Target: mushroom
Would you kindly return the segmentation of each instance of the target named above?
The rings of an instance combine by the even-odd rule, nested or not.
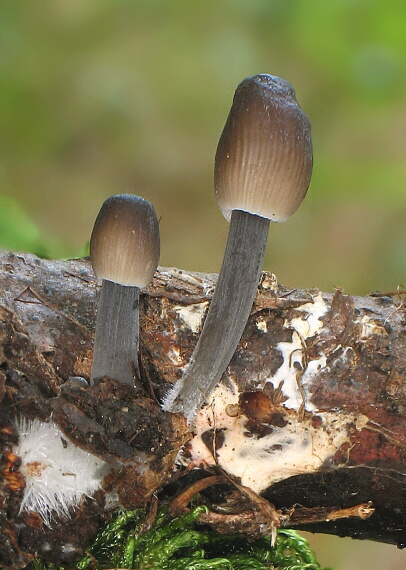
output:
[[[96,219],[90,241],[90,257],[97,279],[102,282],[96,325],[91,376],[91,383],[98,377],[107,376],[124,383],[134,385],[134,371],[138,372],[139,318],[139,289],[147,286],[151,280],[158,264],[160,251],[159,224],[153,207],[149,202],[138,196],[129,194],[111,196],[104,202]]]
[[[310,182],[312,169],[312,148],[310,122],[296,101],[295,91],[287,81],[275,76],[262,74],[244,79],[237,87],[231,109],[219,141],[215,159],[215,196],[223,214],[230,223],[228,238],[220,274],[203,328],[188,366],[165,400],[164,409],[173,412],[183,412],[189,423],[207,399],[228,365],[240,340],[252,308],[261,271],[270,221],[284,222],[299,206],[306,194]]]

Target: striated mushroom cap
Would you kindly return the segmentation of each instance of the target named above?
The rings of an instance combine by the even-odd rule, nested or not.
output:
[[[242,210],[278,222],[285,221],[298,208],[305,196],[310,182],[312,170],[312,153],[311,130],[309,119],[298,105],[294,90],[288,82],[276,76],[262,74],[244,79],[237,87],[230,112],[219,141],[215,159],[215,196],[224,216],[229,220],[232,210]]]
[[[152,279],[159,261],[160,249],[159,226],[155,211],[151,203],[139,196],[128,194],[123,194],[110,197],[104,202],[96,219],[90,241],[90,256],[94,271],[99,281],[104,279],[126,286],[146,287]]]

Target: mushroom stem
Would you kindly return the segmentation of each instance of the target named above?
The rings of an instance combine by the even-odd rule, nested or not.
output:
[[[141,197],[129,194],[110,196],[103,204],[94,224],[90,242],[90,257],[97,280],[102,282],[101,295],[97,317],[91,380],[93,382],[97,377],[106,376],[133,386],[138,374],[139,316],[139,289],[147,286],[152,279],[158,263],[160,250],[159,225],[153,206]]]
[[[241,338],[253,304],[261,271],[270,223],[268,219],[240,210],[233,210],[231,218],[226,248],[220,274],[204,325],[190,362],[181,379],[177,382],[164,403],[164,409],[171,412],[182,412],[190,423],[224,373]]]
[[[219,141],[216,153],[214,182],[216,199],[225,217],[231,221],[225,256],[211,305],[201,335],[184,374],[166,398],[163,406],[167,411],[183,412],[190,424],[226,369],[240,340],[252,306],[261,269],[270,221],[282,222],[295,212],[305,196],[310,182],[312,167],[312,148],[309,120],[297,103],[294,90],[288,82],[276,76],[262,74],[244,79],[236,89],[231,109]]]
[[[96,377],[107,376],[127,384],[134,385],[134,370],[138,371],[139,320],[139,288],[135,286],[126,286],[103,279],[96,326],[92,369],[91,370],[91,383]]]

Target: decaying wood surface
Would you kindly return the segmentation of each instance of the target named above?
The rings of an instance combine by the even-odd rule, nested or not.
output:
[[[106,516],[105,492],[114,491],[126,509],[144,505],[160,489],[162,500],[172,502],[174,514],[186,509],[194,492],[203,493],[211,511],[203,520],[221,532],[241,532],[251,536],[283,526],[377,540],[405,546],[406,540],[406,312],[404,291],[365,297],[351,297],[338,290],[333,294],[288,289],[277,284],[272,274],[263,274],[253,311],[238,349],[211,401],[200,413],[192,430],[188,430],[182,417],[164,413],[158,405],[190,359],[217,277],[162,267],[141,299],[141,377],[132,389],[105,377],[88,389],[77,385],[70,377],[89,378],[98,288],[88,260],[60,261],[43,260],[29,254],[2,253],[0,257],[0,440],[2,446],[0,492],[0,565],[12,568],[24,567],[36,552],[60,563],[78,555]],[[70,441],[105,460],[112,468],[101,491],[72,514],[72,520],[55,521],[51,528],[45,527],[36,513],[18,513],[25,485],[13,450],[18,438],[14,422],[21,416],[46,421],[51,417]]]

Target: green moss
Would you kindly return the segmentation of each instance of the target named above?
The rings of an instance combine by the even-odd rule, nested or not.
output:
[[[208,511],[203,505],[193,509],[185,515],[172,519],[168,518],[164,508],[159,511],[153,527],[148,532],[143,532],[145,520],[143,510],[129,511],[119,515],[102,530],[88,549],[86,554],[74,566],[79,569],[132,568],[139,570],[155,569],[166,570],[242,570],[256,569],[293,570],[322,570],[307,541],[295,531],[286,529],[278,531],[276,544],[273,548],[269,537],[265,537],[253,542],[248,541],[239,536],[221,535],[208,528],[198,525],[196,521],[201,513]],[[31,570],[68,570],[63,567],[37,560],[31,564]]]

